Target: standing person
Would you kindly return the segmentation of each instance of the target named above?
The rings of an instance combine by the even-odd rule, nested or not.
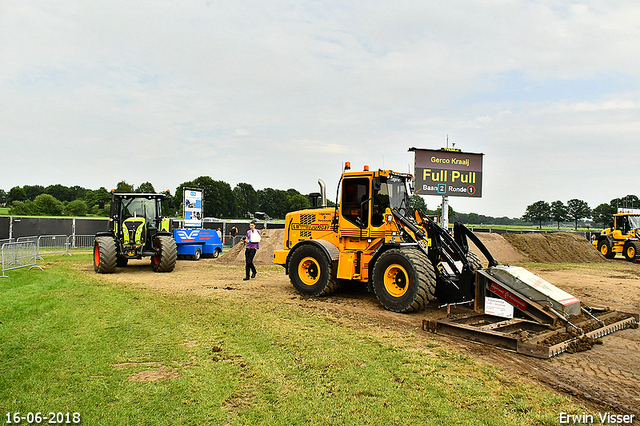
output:
[[[247,235],[245,240],[246,244],[245,250],[246,270],[246,276],[243,280],[248,280],[251,278],[255,278],[257,271],[253,262],[257,249],[259,249],[259,243],[261,238],[260,231],[255,229],[255,221],[250,222],[250,228],[247,232]],[[250,272],[252,273],[250,278]]]
[[[231,246],[235,246],[235,241],[236,241],[235,237],[236,237],[238,231],[236,227],[235,228],[235,224],[234,226],[232,226],[230,233],[232,238],[231,245]]]

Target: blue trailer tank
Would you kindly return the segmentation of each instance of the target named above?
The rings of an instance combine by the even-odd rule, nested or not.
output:
[[[217,258],[222,252],[223,247],[220,239],[217,234],[216,230],[210,229],[173,229],[174,237],[177,247],[177,254],[180,259],[190,258],[197,261],[200,257],[210,257]]]

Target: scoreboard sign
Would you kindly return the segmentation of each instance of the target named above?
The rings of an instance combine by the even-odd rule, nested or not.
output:
[[[422,195],[457,196],[464,197],[482,197],[482,175],[483,153],[464,153],[459,150],[443,148],[439,150],[432,150],[412,148],[409,151],[415,151],[415,193]]]

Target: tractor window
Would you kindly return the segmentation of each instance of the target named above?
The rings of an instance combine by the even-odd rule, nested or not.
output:
[[[629,230],[640,229],[640,216],[628,216]]]
[[[369,191],[369,178],[349,178],[343,180],[342,187],[342,213],[343,217],[358,226],[364,228],[368,226],[368,213]]]
[[[136,198],[128,199],[126,198],[122,200],[122,209],[121,216],[123,220],[133,217],[144,217],[149,225],[156,226],[156,199]]]

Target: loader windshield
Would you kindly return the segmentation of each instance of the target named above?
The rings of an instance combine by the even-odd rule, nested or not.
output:
[[[391,176],[387,178],[386,187],[388,192],[390,208],[397,208],[398,210],[407,209],[408,207],[408,193],[405,179],[399,176]]]
[[[640,229],[640,216],[630,216],[632,215],[628,216],[628,232],[635,229]]]
[[[406,213],[408,204],[408,195],[404,177],[391,175],[392,176],[380,178],[380,190],[374,190],[372,216],[371,220],[373,226],[381,226],[383,223],[383,215],[386,208],[395,208],[402,212]]]

